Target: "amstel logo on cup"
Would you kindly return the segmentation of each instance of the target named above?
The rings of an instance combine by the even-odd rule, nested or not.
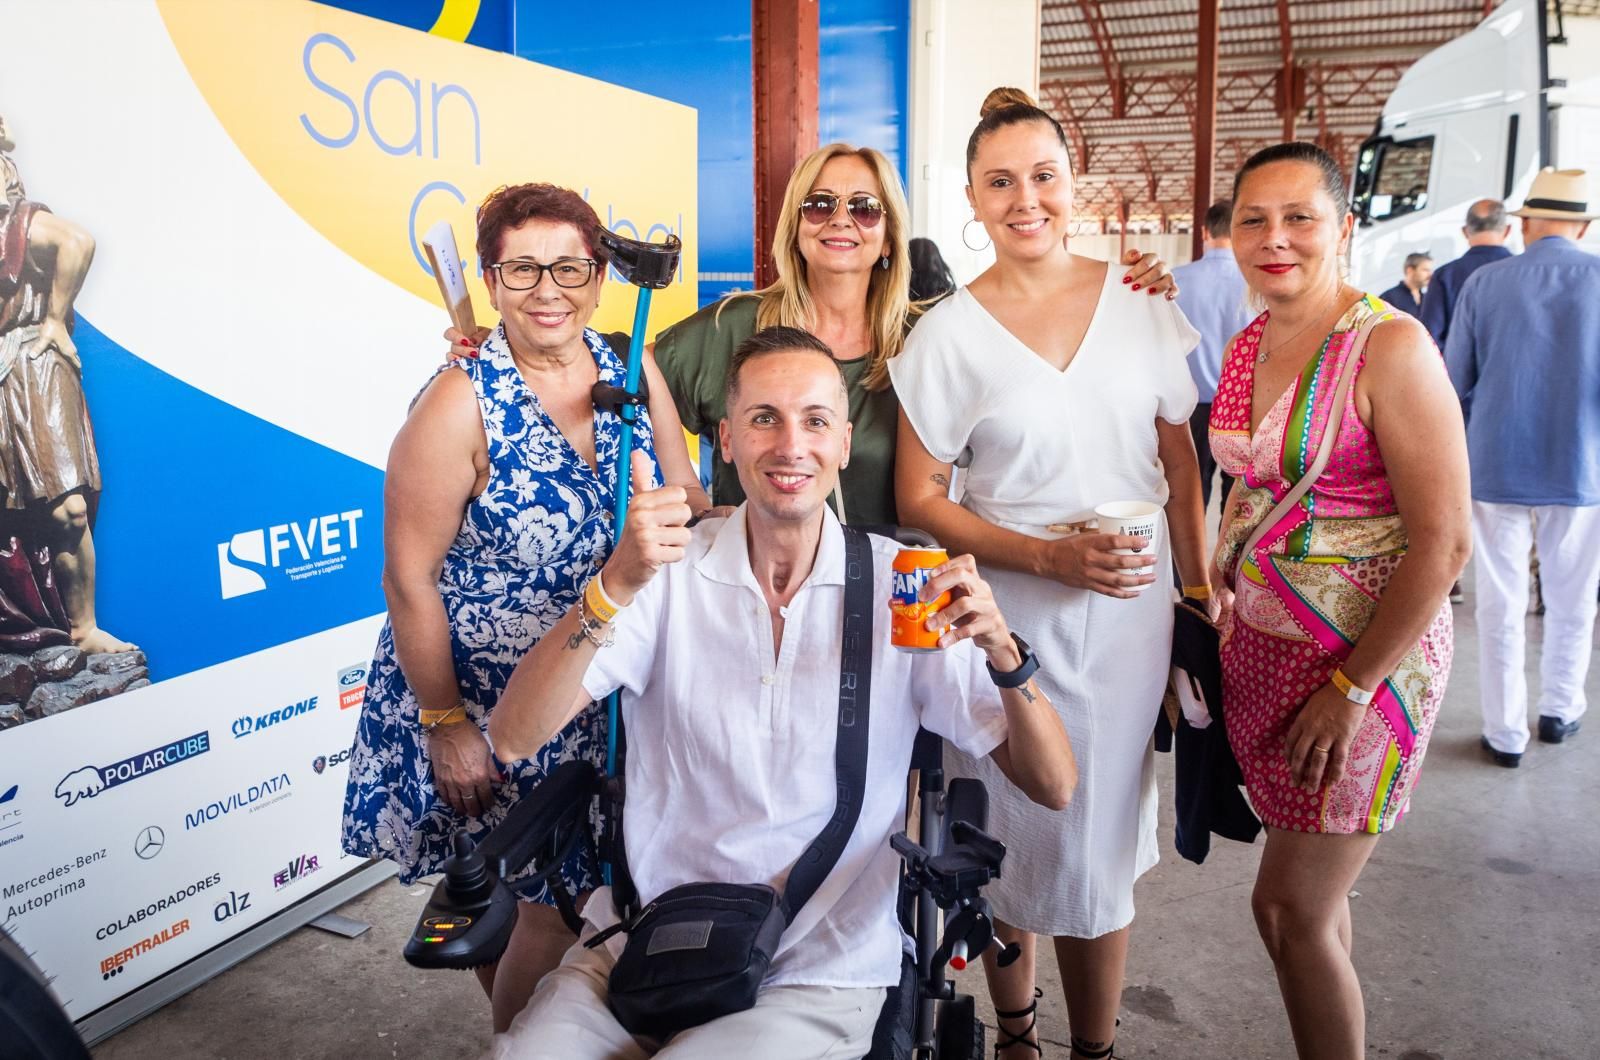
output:
[[[339,705],[341,710],[361,706],[364,700],[367,678],[367,667],[364,663],[340,670],[338,674],[338,687]]]
[[[120,973],[128,962],[188,931],[191,923],[186,917],[148,937],[139,940],[128,947],[107,957],[100,962],[100,969],[103,979],[107,980]]]

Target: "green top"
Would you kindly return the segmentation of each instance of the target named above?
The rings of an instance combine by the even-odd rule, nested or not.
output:
[[[736,346],[755,332],[759,298],[738,295],[727,301],[719,317],[716,309],[725,303],[713,303],[662,332],[656,340],[655,359],[673,395],[685,429],[712,439],[711,497],[716,504],[738,505],[746,498],[735,469],[723,462],[716,441],[718,424],[725,415],[726,373]],[[848,524],[894,526],[897,522],[893,480],[898,401],[892,389],[872,392],[860,385],[868,364],[866,357],[839,363],[847,380],[849,421],[853,424],[850,463],[840,474]]]

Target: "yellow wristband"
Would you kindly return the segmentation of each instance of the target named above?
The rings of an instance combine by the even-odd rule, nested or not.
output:
[[[1364,706],[1370,704],[1373,700],[1375,692],[1358,687],[1343,673],[1342,669],[1336,669],[1330,680],[1346,699],[1353,703]]]
[[[1183,586],[1182,591],[1183,597],[1201,600],[1207,600],[1211,598],[1212,594],[1212,588],[1208,583],[1203,585],[1189,586]]]
[[[453,720],[468,721],[464,701],[459,701],[454,706],[444,709],[435,709],[419,708],[419,724],[426,730],[431,730]],[[451,717],[459,713],[459,718]]]
[[[601,584],[600,574],[596,574],[588,583],[584,592],[583,600],[591,614],[602,624],[611,622],[622,607],[611,599]]]

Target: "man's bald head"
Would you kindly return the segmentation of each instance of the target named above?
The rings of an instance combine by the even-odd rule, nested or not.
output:
[[[1493,199],[1482,199],[1473,203],[1468,209],[1463,231],[1470,245],[1502,245],[1509,235],[1510,229],[1504,203]]]

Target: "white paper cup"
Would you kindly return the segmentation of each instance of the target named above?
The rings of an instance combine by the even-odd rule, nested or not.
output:
[[[1144,537],[1150,540],[1143,549],[1114,549],[1113,553],[1127,555],[1147,555],[1153,558],[1159,553],[1161,523],[1161,507],[1153,503],[1140,501],[1122,501],[1103,504],[1094,509],[1099,533]],[[1122,573],[1140,577],[1155,572],[1155,566],[1127,570]],[[1155,583],[1148,583],[1129,588],[1133,592],[1143,592]]]

